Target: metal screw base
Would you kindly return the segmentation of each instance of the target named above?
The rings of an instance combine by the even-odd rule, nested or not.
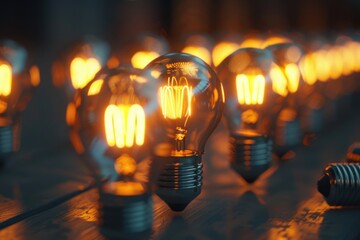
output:
[[[272,158],[272,142],[266,137],[259,135],[255,135],[242,134],[238,135],[234,135],[230,136],[230,159],[232,168],[249,183],[253,183],[258,177],[270,167]]]
[[[5,158],[10,154],[19,150],[20,144],[20,124],[14,124],[16,125],[1,126],[0,129],[0,159],[4,159]]]
[[[360,164],[346,163],[332,163],[325,168],[324,173],[318,182],[318,190],[324,197],[327,203],[332,206],[360,206]]]
[[[139,239],[146,238],[150,235],[153,221],[153,215],[152,208],[153,204],[150,193],[148,192],[138,196],[120,196],[109,193],[100,192],[99,207],[99,221],[102,233],[112,238]]]
[[[189,156],[177,156],[161,157],[157,156],[152,159],[152,168],[158,171],[155,178],[156,186],[155,193],[174,211],[183,211],[189,203],[201,193],[202,183],[202,170],[201,155],[191,155]]]

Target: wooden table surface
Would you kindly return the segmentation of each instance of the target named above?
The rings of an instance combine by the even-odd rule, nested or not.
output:
[[[338,239],[360,239],[360,208],[330,208],[316,189],[316,182],[327,163],[342,160],[349,145],[360,138],[360,113],[352,117],[345,118],[343,122],[322,132],[311,147],[297,147],[295,159],[285,162],[276,162],[254,185],[248,185],[229,168],[228,157],[227,133],[221,125],[208,141],[206,154],[203,158],[205,165],[203,192],[181,213],[173,213],[158,197],[154,196],[154,224],[150,239]],[[97,204],[98,194],[88,168],[76,155],[69,144],[65,143],[52,149],[41,150],[34,153],[21,153],[13,157],[11,164],[0,172],[0,239],[105,239],[97,227]]]

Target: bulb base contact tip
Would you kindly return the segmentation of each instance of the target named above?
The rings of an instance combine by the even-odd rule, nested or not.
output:
[[[203,166],[201,162],[201,155],[191,155],[189,156],[177,156],[161,157],[157,156],[153,158],[152,165],[152,174],[154,178],[156,194],[175,212],[183,211],[191,201],[197,197],[201,193],[202,183],[202,170]],[[158,172],[154,172],[155,169]]]
[[[255,182],[261,174],[265,172],[270,167],[272,158],[272,142],[266,137],[259,135],[231,135],[230,138],[230,150],[231,154],[230,157],[231,167],[242,177],[249,183]]]
[[[98,220],[101,227],[101,232],[105,235],[111,238],[134,239],[147,239],[151,232],[153,217],[153,204],[150,192],[145,192],[144,194],[136,196],[130,196],[125,199],[110,193],[106,193],[101,191],[100,196],[98,210]]]

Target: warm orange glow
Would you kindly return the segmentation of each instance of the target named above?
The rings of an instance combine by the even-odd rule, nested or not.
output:
[[[159,56],[160,55],[156,52],[150,51],[139,51],[134,54],[131,59],[131,62],[134,68],[144,69],[146,65],[147,65],[153,60]]]
[[[120,63],[120,62],[117,57],[113,56],[108,60],[107,65],[109,68],[116,68]]]
[[[343,63],[342,59],[341,50],[337,47],[332,47],[329,51],[329,58],[331,59],[331,63],[330,78],[333,79],[337,79],[342,76]]]
[[[272,88],[274,92],[284,97],[288,94],[288,85],[287,87],[288,82],[283,72],[278,65],[274,64],[273,63],[270,71],[270,75],[272,82]]]
[[[70,73],[72,84],[75,89],[80,89],[86,86],[87,83],[94,78],[95,74],[100,70],[101,66],[98,60],[94,58],[82,59],[84,58],[77,57],[72,60],[72,61],[70,65]]]
[[[262,43],[262,48],[266,48],[267,46],[283,43],[291,42],[290,40],[284,37],[278,36],[272,36],[268,38],[263,42]]]
[[[296,46],[292,46],[287,50],[286,55],[286,57],[289,62],[298,62],[300,60],[302,53],[300,49]]]
[[[94,81],[91,85],[88,91],[88,96],[90,96],[97,95],[100,91],[102,87],[103,83],[103,80],[101,79]]]
[[[181,51],[185,53],[191,54],[198,57],[208,64],[210,65],[211,63],[211,55],[208,49],[204,48],[205,47],[195,46],[187,46]]]
[[[343,49],[342,54],[344,66],[343,64],[343,75],[345,75],[345,76],[350,74],[354,71],[356,63],[355,64],[356,59],[354,59],[353,51],[347,44],[341,49]]]
[[[7,107],[7,103],[4,101],[0,100],[0,114],[6,111]]]
[[[140,146],[144,144],[145,130],[145,114],[143,109],[140,105],[136,104],[132,105],[115,105],[111,104],[106,108],[105,113],[105,127],[106,139],[109,146],[113,147],[115,146],[119,148],[131,147],[135,144]]]
[[[10,65],[6,64],[1,64],[0,67],[0,96],[5,96],[5,97],[10,95],[12,88],[12,69]]]
[[[287,83],[289,92],[293,93],[297,91],[299,86],[300,78],[300,72],[298,67],[297,64],[291,63],[292,64],[287,64],[285,67],[285,73],[287,77],[288,81]]]
[[[159,91],[161,106],[162,111],[164,118],[175,119],[180,119],[191,116],[191,103],[193,95],[192,92],[192,87],[188,83],[186,77],[180,77],[178,81],[175,77],[168,77],[168,85],[160,87]]]
[[[30,72],[31,84],[35,87],[39,85],[40,83],[40,72],[38,67],[34,65],[30,68]]]
[[[314,53],[311,53],[307,54],[301,59],[300,64],[300,70],[304,80],[307,84],[312,85],[316,82],[317,78],[315,68],[316,59],[315,58]]]
[[[214,66],[218,66],[224,59],[235,51],[240,48],[239,44],[230,42],[219,42],[213,49],[212,54],[212,58]]]
[[[117,173],[123,176],[133,176],[136,170],[136,162],[132,157],[127,154],[123,154],[115,160],[114,166]]]
[[[264,76],[260,75],[252,75],[238,74],[236,77],[236,84],[238,100],[239,104],[252,105],[262,104],[264,100],[265,88],[265,80]]]
[[[145,190],[144,186],[140,183],[139,182],[127,181],[112,181],[114,182],[109,182],[104,185],[104,189],[106,189],[106,191],[111,191],[115,194],[121,196],[135,196],[139,195],[144,194]]]
[[[74,124],[76,120],[76,107],[74,103],[72,102],[68,104],[66,112],[66,124],[67,122],[68,126],[70,126],[74,125]]]
[[[240,44],[241,49],[242,48],[261,48],[259,49],[263,48],[263,40],[256,38],[249,38],[245,40]]]
[[[315,68],[316,74],[318,80],[322,81],[326,81],[330,78],[331,62],[330,63],[331,60],[328,55],[326,50],[320,50],[315,53],[316,60],[315,64]]]

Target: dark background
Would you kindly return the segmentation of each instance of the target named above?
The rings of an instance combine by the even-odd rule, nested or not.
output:
[[[67,99],[63,89],[58,89],[53,86],[51,79],[51,65],[65,46],[84,35],[91,34],[101,37],[109,41],[113,47],[120,48],[127,41],[141,32],[153,32],[168,38],[171,44],[184,34],[194,32],[204,32],[220,38],[223,33],[234,32],[242,34],[255,30],[267,33],[289,32],[320,33],[358,29],[360,25],[360,1],[354,0],[305,0],[299,1],[277,0],[181,0],[119,0],[86,0],[70,1],[47,0],[31,1],[12,0],[0,2],[0,38],[10,38],[16,40],[29,49],[33,61],[39,65],[41,73],[41,83],[28,107],[23,115],[23,151],[41,149],[56,145],[67,140],[67,128],[64,120]]]

